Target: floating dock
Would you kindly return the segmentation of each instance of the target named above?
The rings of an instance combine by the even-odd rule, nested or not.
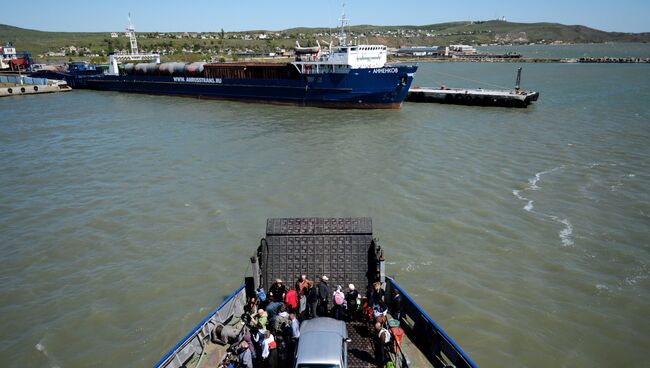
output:
[[[410,89],[406,101],[413,102],[428,102],[465,105],[488,106],[517,107],[526,107],[532,102],[538,100],[539,92],[528,91],[476,89],[446,88],[415,87]]]
[[[481,89],[449,88],[442,86],[438,88],[428,87],[414,87],[409,90],[406,101],[415,102],[427,102],[453,104],[483,106],[520,107],[525,108],[531,103],[537,100],[540,92],[520,90],[521,72],[522,68],[518,68],[516,84],[514,90],[500,89]]]
[[[71,87],[64,81],[56,80],[52,80],[44,78],[35,78],[22,76],[4,75],[0,75],[0,97],[38,94],[70,91]]]

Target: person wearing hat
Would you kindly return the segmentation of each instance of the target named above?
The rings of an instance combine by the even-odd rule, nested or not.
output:
[[[321,277],[321,281],[318,286],[319,307],[319,311],[318,316],[328,316],[328,306],[330,290],[328,284],[328,277],[325,275]]]
[[[274,284],[270,287],[269,292],[270,297],[276,302],[284,302],[284,300],[286,293],[286,288],[283,284],[281,279],[277,278],[279,279],[276,279]]]
[[[358,292],[355,287],[355,285],[351,283],[348,287],[348,290],[345,296],[347,308],[346,306],[346,316],[349,321],[356,321],[358,317],[357,318],[357,314],[358,307],[360,303],[360,297]]]

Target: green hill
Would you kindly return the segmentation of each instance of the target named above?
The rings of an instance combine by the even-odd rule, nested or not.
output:
[[[564,25],[556,23],[517,23],[493,20],[482,22],[453,22],[416,26],[410,25],[388,26],[359,25],[350,27],[350,32],[367,35],[379,32],[401,32],[402,34],[395,35],[393,40],[408,41],[415,38],[430,41],[426,43],[441,45],[452,43],[482,44],[487,43],[510,43],[514,41],[521,43],[535,43],[539,42],[548,43],[559,41],[566,43],[638,42],[650,42],[650,33],[634,33],[606,32],[579,25]],[[329,28],[293,28],[284,31],[290,33],[312,33],[327,32]],[[405,42],[412,45],[412,42]]]
[[[3,45],[8,43],[12,43],[17,47],[19,51],[26,50],[36,53],[42,53],[51,50],[57,50],[61,47],[82,44],[86,45],[95,43],[98,44],[109,35],[105,33],[71,32],[49,32],[20,28],[12,26],[0,24],[0,44]]]
[[[517,23],[493,20],[481,22],[452,22],[417,26],[411,25],[380,26],[368,25],[358,25],[349,27],[349,39],[357,38],[360,42],[385,44],[391,47],[423,45],[474,44],[547,43],[558,42],[573,43],[634,42],[650,42],[650,33],[633,33],[607,32],[579,25],[565,25],[554,23]],[[304,46],[314,44],[316,40],[328,41],[338,30],[324,27],[311,28],[300,27],[279,31],[267,31],[227,32],[222,36],[219,31],[195,33],[175,32],[138,32],[138,43],[142,50],[163,50],[177,58],[201,58],[201,55],[221,55],[246,51],[269,52],[292,47],[298,38]],[[0,44],[12,43],[21,51],[29,51],[37,55],[71,46],[84,49],[86,53],[94,53],[103,55],[114,50],[128,49],[129,41],[120,32],[118,38],[112,38],[109,32],[49,32],[26,29],[0,24]],[[268,39],[258,39],[260,33],[268,33]],[[69,55],[76,58],[84,55]]]

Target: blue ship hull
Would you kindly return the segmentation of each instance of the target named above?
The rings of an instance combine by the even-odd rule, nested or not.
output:
[[[347,73],[324,73],[304,74],[298,79],[248,79],[196,77],[184,76],[138,75],[68,74],[59,76],[65,79],[75,88],[152,94],[185,96],[210,99],[219,99],[323,107],[346,108],[399,108],[407,95],[418,66],[388,66],[381,68],[372,68],[352,69]]]

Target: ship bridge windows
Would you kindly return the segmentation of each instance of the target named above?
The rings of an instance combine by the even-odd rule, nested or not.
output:
[[[386,47],[384,46],[362,46],[358,48],[361,51],[371,51],[386,50]]]

